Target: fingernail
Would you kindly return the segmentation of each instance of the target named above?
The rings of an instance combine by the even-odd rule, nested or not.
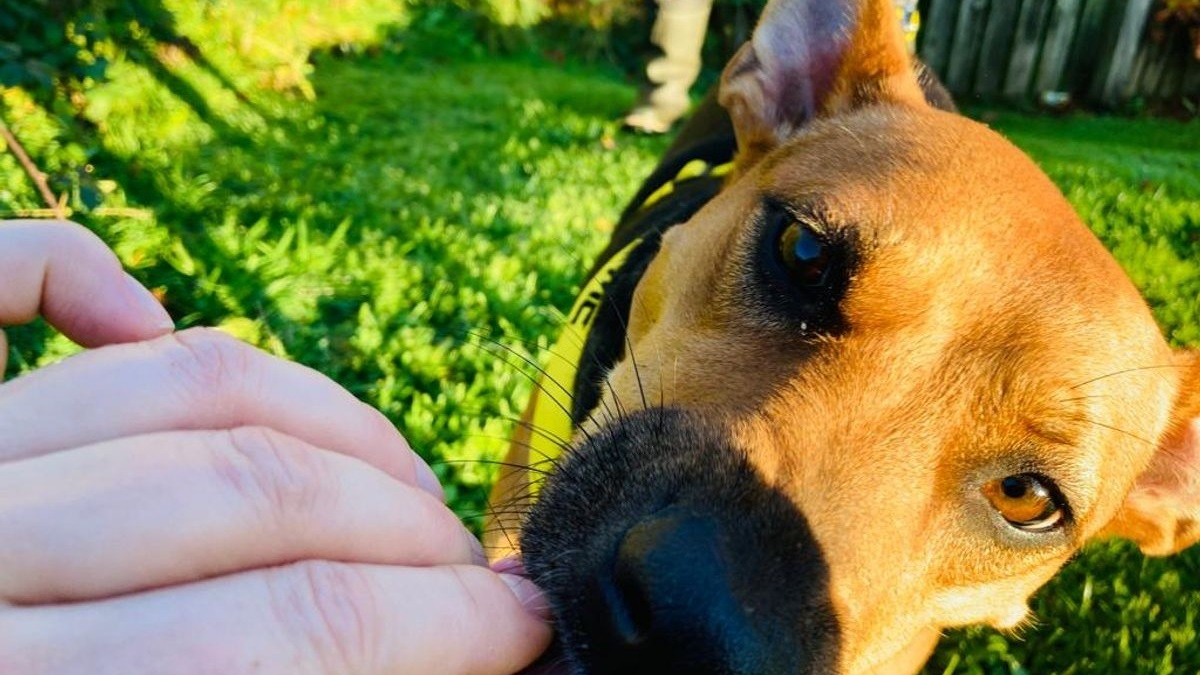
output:
[[[415,480],[418,487],[432,495],[436,498],[443,502],[445,501],[445,492],[437,476],[430,466],[421,458],[414,454],[414,468]]]
[[[551,615],[548,602],[540,589],[529,580],[523,577],[507,574],[501,574],[500,578],[510,589],[524,608],[531,614],[545,621],[550,621]]]
[[[165,330],[172,330],[175,326],[174,321],[166,310],[152,293],[127,272],[124,274],[128,297],[132,303],[139,310],[153,321],[154,327]]]

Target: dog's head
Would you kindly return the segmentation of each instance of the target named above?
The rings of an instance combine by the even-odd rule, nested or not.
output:
[[[940,628],[977,622],[1008,628],[1024,620],[1027,598],[1088,540],[1102,534],[1128,535],[1150,553],[1171,553],[1200,538],[1200,467],[1192,418],[1200,414],[1200,370],[1189,356],[1171,352],[1134,287],[1048,179],[1017,149],[982,125],[926,105],[889,1],[776,0],[722,77],[721,100],[731,113],[741,150],[736,171],[723,191],[691,220],[670,230],[634,294],[625,356],[609,374],[601,407],[543,491],[521,534],[526,566],[553,601],[565,650],[579,673],[846,674],[912,672],[923,662]]]

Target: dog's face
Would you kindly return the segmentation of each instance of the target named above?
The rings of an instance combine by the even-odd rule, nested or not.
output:
[[[554,602],[566,652],[581,673],[906,673],[919,668],[941,628],[975,622],[1010,628],[1025,618],[1027,598],[1090,538],[1106,532],[1135,537],[1148,552],[1169,553],[1196,539],[1197,463],[1190,420],[1200,409],[1191,362],[1170,351],[1133,286],[1047,178],[1015,148],[980,124],[926,106],[903,48],[889,2],[833,3],[792,0],[770,5],[754,38],[727,69],[721,97],[733,116],[743,154],[729,186],[690,221],[670,230],[637,289],[628,325],[629,351],[608,377],[605,399],[530,515],[521,539],[527,566]]]

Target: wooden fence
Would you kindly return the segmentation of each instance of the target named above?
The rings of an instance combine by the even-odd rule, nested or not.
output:
[[[1074,102],[1118,108],[1133,99],[1176,102],[1183,99],[1200,100],[1200,62],[1194,57],[1189,35],[1182,26],[1170,26],[1161,41],[1150,38],[1155,0],[921,0],[923,22],[918,47],[922,59],[933,68],[962,103],[969,100],[1027,102],[1051,92],[1068,93]]]

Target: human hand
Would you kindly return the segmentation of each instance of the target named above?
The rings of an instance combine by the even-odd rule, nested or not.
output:
[[[507,675],[530,663],[550,641],[536,589],[519,577],[495,574],[483,566],[479,545],[445,506],[433,474],[383,416],[313,370],[272,358],[211,330],[171,333],[169,318],[148,293],[124,274],[113,255],[89,232],[69,224],[0,224],[0,326],[27,321],[40,311],[50,322],[80,344],[101,347],[0,385],[0,671],[6,675],[252,673],[272,674]]]

